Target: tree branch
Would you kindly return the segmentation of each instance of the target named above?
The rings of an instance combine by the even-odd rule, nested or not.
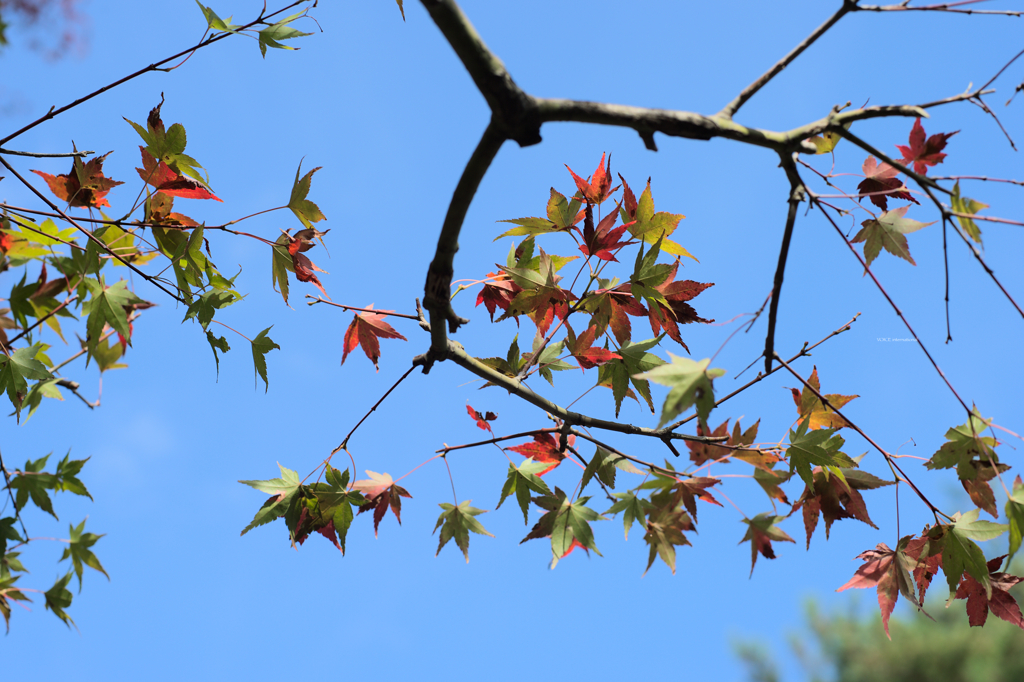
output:
[[[778,304],[789,250],[799,204],[805,197],[806,192],[795,166],[792,156],[788,157],[782,156],[782,165],[790,182],[789,208],[773,284],[764,353],[766,374],[772,371],[772,360],[774,356],[774,339],[777,320]]]
[[[744,104],[766,84],[786,67],[844,16],[856,7],[857,0],[843,0],[843,4],[837,12],[816,29],[805,39],[761,76],[747,87],[731,102],[724,107],[716,116],[730,120],[740,108]]]

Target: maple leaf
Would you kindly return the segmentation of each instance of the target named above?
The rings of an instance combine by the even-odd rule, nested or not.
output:
[[[300,252],[293,255],[293,265],[296,279],[302,282],[311,282],[321,291],[328,300],[330,299],[321,283],[313,271],[317,271],[330,274],[313,264],[309,258]]]
[[[925,464],[926,468],[934,470],[956,467],[958,476],[961,481],[971,481],[977,478],[979,465],[998,463],[998,457],[993,449],[998,444],[995,438],[982,436],[984,431],[990,427],[991,420],[983,418],[975,409],[970,416],[968,422],[948,430],[945,435],[947,442],[940,447]]]
[[[837,429],[823,429],[808,431],[810,417],[805,417],[795,430],[790,430],[788,437],[790,444],[787,450],[791,471],[796,471],[809,487],[813,487],[812,465],[826,468],[830,473],[845,481],[844,468],[856,468],[856,463],[848,456],[840,451],[845,442],[843,438],[835,433]]]
[[[989,207],[988,205],[960,195],[959,181],[957,181],[953,189],[950,199],[951,207],[954,212],[973,215],[984,209]],[[982,243],[980,229],[971,217],[957,216],[957,219],[964,230],[974,241],[980,244]]]
[[[527,314],[534,322],[542,335],[546,334],[555,318],[563,319],[569,314],[569,303],[577,298],[575,294],[560,287],[558,283],[562,278],[555,273],[559,268],[571,259],[560,259],[556,256],[550,256],[541,248],[536,269],[525,264],[515,268],[503,268],[523,290],[516,295],[502,319],[508,316]]]
[[[547,464],[547,468],[536,473],[539,477],[555,468],[567,457],[559,448],[559,441],[549,432],[535,433],[532,442],[507,448],[535,461],[535,462]],[[567,438],[567,446],[572,447],[575,441],[575,436],[570,434]]]
[[[646,514],[656,509],[650,501],[639,497],[634,491],[623,493],[612,493],[618,499],[604,514],[614,514],[622,512],[626,540],[631,527],[635,523],[646,529]]]
[[[615,489],[616,463],[626,461],[624,457],[613,454],[598,446],[593,457],[588,462],[581,480],[579,491],[581,493],[585,490],[587,485],[596,474],[598,480],[610,488]]]
[[[577,338],[567,323],[567,338],[566,345],[583,370],[602,365],[616,359],[622,360],[622,356],[605,348],[592,348],[596,334],[596,326],[591,326]]]
[[[66,547],[59,561],[71,558],[75,575],[77,576],[81,593],[83,565],[87,566],[104,574],[110,580],[109,576],[95,555],[90,548],[103,536],[90,533],[83,533],[85,521],[84,519],[77,527],[70,525],[68,547]]]
[[[666,508],[662,508],[650,514],[647,523],[644,539],[650,547],[648,564],[644,572],[644,576],[653,564],[656,557],[660,557],[675,575],[676,561],[676,555],[675,546],[683,546],[691,544],[687,538],[683,535],[683,531],[695,531],[694,525],[688,514],[681,510]]]
[[[646,187],[639,200],[635,199],[631,190],[621,176],[624,189],[624,199],[620,211],[623,223],[633,222],[628,228],[633,237],[653,244],[661,240],[661,249],[672,255],[691,258],[699,262],[696,258],[678,243],[668,238],[677,228],[684,215],[664,212],[655,212],[649,178]]]
[[[776,499],[787,505],[790,504],[785,493],[779,486],[789,480],[794,473],[791,471],[777,471],[770,468],[766,469],[758,468],[754,470],[753,478],[761,487],[770,499]]]
[[[834,409],[841,408],[860,395],[823,394],[831,407],[826,407],[813,391],[820,393],[820,382],[815,365],[812,374],[807,381],[811,388],[806,385],[800,390],[790,389],[801,419],[810,417],[809,425],[810,429],[832,428],[837,429],[849,426],[842,417],[835,413]]]
[[[400,525],[401,497],[412,498],[408,491],[394,482],[389,473],[379,474],[369,470],[365,471],[371,478],[356,481],[351,487],[355,490],[361,492],[368,501],[360,506],[358,513],[360,514],[370,509],[375,510],[373,515],[375,536],[376,538],[379,524],[390,507]]]
[[[651,370],[665,364],[663,360],[647,351],[659,343],[662,337],[658,337],[635,343],[622,343],[618,351],[622,360],[616,359],[599,366],[597,385],[610,387],[613,392],[616,416],[620,410],[622,400],[627,396],[637,400],[630,387],[630,383],[643,396],[652,413],[654,413],[654,406],[648,381],[639,374]]]
[[[75,625],[73,620],[63,609],[69,607],[72,601],[72,594],[66,588],[74,572],[69,571],[63,578],[59,578],[50,589],[44,593],[45,601],[45,609],[50,610],[68,626]]]
[[[475,306],[479,306],[483,302],[493,323],[495,310],[500,307],[503,311],[508,311],[511,304],[517,294],[523,290],[520,286],[515,283],[507,273],[496,273],[490,272],[477,298]],[[518,316],[516,319],[518,325]]]
[[[880,166],[874,156],[869,156],[863,164],[863,171],[865,178],[857,187],[861,197],[868,195],[871,202],[883,210],[887,210],[887,201],[889,197],[908,200],[916,204],[920,203],[909,193],[902,180],[896,177],[899,171],[883,161]]]
[[[593,218],[593,204],[587,202],[583,234],[583,242],[579,246],[580,251],[587,256],[595,256],[601,260],[618,262],[612,251],[632,243],[619,241],[629,225],[628,223],[613,229],[614,224],[618,216],[618,211],[613,211],[603,218],[595,229]]]
[[[926,139],[926,134],[921,123],[921,119],[917,117],[909,136],[909,146],[896,145],[902,154],[901,164],[908,166],[913,162],[913,170],[920,175],[925,175],[929,166],[933,166],[942,163],[947,154],[941,152],[946,146],[948,139],[959,132],[934,134]]]
[[[271,495],[257,512],[251,522],[240,532],[242,536],[254,528],[274,521],[278,518],[284,517],[290,539],[294,545],[296,536],[295,531],[302,513],[306,509],[302,503],[301,485],[297,472],[278,464],[281,474],[280,478],[264,480],[243,480],[239,482]]]
[[[439,545],[435,556],[437,556],[448,541],[454,538],[458,547],[463,551],[467,564],[469,560],[468,552],[469,544],[469,531],[494,538],[475,517],[486,512],[468,505],[472,500],[467,500],[456,506],[449,503],[440,503],[439,505],[443,510],[435,525],[434,532],[441,528]]]
[[[879,543],[874,550],[868,550],[860,554],[855,558],[862,559],[864,563],[850,580],[835,591],[839,592],[852,588],[863,588],[876,587],[884,631],[891,641],[889,633],[889,621],[900,592],[897,582],[897,572],[899,564],[894,561],[896,553],[884,543]]]
[[[530,362],[539,349],[541,355],[537,358],[536,366],[540,374],[553,386],[553,371],[563,371],[576,368],[576,367],[560,358],[565,349],[565,342],[561,341],[547,344],[542,351],[540,347],[544,340],[542,336],[535,335],[533,342],[533,352],[522,353],[522,363]]]
[[[53,375],[47,370],[45,365],[36,357],[43,353],[44,344],[37,343],[32,346],[18,349],[8,355],[0,354],[0,392],[5,391],[19,414],[23,403],[29,391],[27,379],[32,379],[40,381],[52,379]]]
[[[347,355],[359,345],[361,345],[366,355],[374,364],[379,371],[378,360],[380,356],[379,338],[408,340],[385,321],[385,317],[375,312],[362,312],[356,314],[344,335],[342,364],[344,364]],[[389,310],[383,310],[379,313],[394,312]],[[373,309],[372,302],[367,308]]]
[[[31,171],[44,179],[52,193],[72,207],[98,208],[110,205],[106,197],[111,188],[125,183],[105,177],[102,168],[103,162],[113,152],[102,155],[83,163],[79,157],[74,157],[71,171],[65,174],[55,176],[38,170]]]
[[[316,204],[306,199],[310,188],[312,176],[323,167],[317,167],[311,170],[300,179],[301,165],[300,161],[288,204],[287,204],[306,229],[312,229],[312,223],[325,220],[325,216]]]
[[[52,502],[46,490],[55,489],[58,484],[57,480],[53,475],[43,471],[49,456],[48,454],[35,461],[27,460],[22,472],[18,472],[10,480],[8,485],[11,491],[15,491],[15,511],[21,511],[25,506],[29,499],[42,510],[52,515],[55,519],[58,518],[53,509]]]
[[[148,184],[153,186],[157,192],[177,197],[195,199],[212,199],[221,203],[222,200],[200,182],[193,179],[184,177],[181,173],[173,170],[163,161],[158,162],[144,147],[140,146],[143,168],[135,168],[142,180]]]
[[[581,547],[586,551],[592,550],[601,555],[596,546],[589,522],[605,518],[585,505],[590,497],[581,497],[571,504],[565,492],[556,487],[554,495],[548,495],[533,498],[534,502],[543,509],[549,510],[539,520],[520,544],[528,540],[550,537],[553,556],[551,566],[552,570],[559,560],[567,556],[577,547]]]
[[[980,627],[985,625],[989,611],[1001,619],[1024,630],[1024,617],[1015,599],[1009,594],[1009,590],[1024,579],[1010,574],[996,571],[1006,555],[989,560],[986,566],[989,572],[990,591],[986,591],[983,586],[970,575],[965,575],[956,590],[955,599],[967,599],[966,609],[969,617],[969,624],[973,627]]]
[[[514,493],[524,516],[524,523],[528,523],[528,510],[531,490],[546,496],[551,496],[551,492],[546,484],[539,476],[552,468],[545,462],[537,462],[529,458],[517,467],[510,463],[507,478],[502,490],[500,499],[495,509],[499,508],[504,501],[510,494]]]
[[[843,477],[828,474],[820,467],[815,467],[812,472],[813,485],[806,486],[801,496],[793,506],[790,515],[802,508],[808,548],[820,516],[824,516],[827,540],[829,537],[831,526],[835,521],[846,518],[859,520],[877,529],[869,517],[866,505],[859,490],[873,489],[894,484],[894,481],[887,481],[857,469],[842,469]]]
[[[918,590],[918,598],[917,603],[920,607],[924,602],[926,593],[933,579],[942,566],[942,555],[943,545],[941,538],[937,543],[931,534],[937,531],[941,533],[941,527],[937,527],[917,538],[910,538],[906,544],[905,553],[911,564],[907,566],[912,572],[915,583]]]
[[[305,497],[303,501],[304,505],[295,533],[295,541],[301,545],[311,532],[317,532],[321,534],[344,554],[347,534],[354,516],[353,507],[359,507],[366,503],[365,498],[358,492],[347,490],[349,478],[349,470],[342,472],[328,465],[325,474],[326,483],[317,482],[307,487],[314,498]]]
[[[750,575],[752,575],[756,562],[759,553],[769,559],[776,558],[771,541],[784,541],[795,542],[792,538],[776,525],[786,518],[782,516],[776,516],[766,513],[760,513],[752,519],[744,519],[743,522],[747,524],[748,530],[739,544],[747,541],[751,542],[752,565]]]
[[[698,362],[669,353],[672,362],[638,375],[633,378],[648,380],[671,387],[663,406],[658,428],[664,425],[692,406],[696,406],[698,417],[705,420],[714,406],[713,379],[724,375],[725,370],[716,368],[709,370],[710,358]]]
[[[698,467],[710,460],[713,461],[725,458],[731,454],[733,450],[709,443],[685,441],[690,453],[690,458]],[[698,420],[697,436],[729,437],[729,431],[728,427],[729,418],[712,432],[704,420]]]
[[[470,417],[475,421],[478,428],[489,431],[493,436],[493,432],[489,423],[488,422],[496,420],[498,415],[496,413],[490,412],[482,413],[475,410],[474,408],[467,404],[467,411]]]
[[[608,327],[611,328],[617,342],[621,345],[631,340],[631,324],[628,316],[641,317],[646,317],[649,311],[632,296],[630,284],[626,283],[611,289],[603,288],[587,295],[583,307],[592,314],[591,323],[596,328],[595,335],[598,338],[606,333]]]
[[[984,541],[996,538],[1008,530],[1008,526],[977,519],[980,511],[975,509],[964,514],[957,513],[953,517],[955,523],[941,526],[943,546],[942,551],[942,567],[947,579],[951,600],[955,594],[962,575],[966,573],[973,577],[983,588],[987,597],[991,598],[992,585],[984,554],[980,548],[974,541]]]
[[[697,518],[696,498],[718,506],[723,506],[706,490],[722,481],[709,477],[689,477],[679,478],[665,475],[657,474],[653,480],[648,481],[641,485],[641,489],[660,489],[651,498],[651,503],[657,508],[675,510],[681,503],[696,522]],[[670,463],[666,461],[665,468],[671,471],[673,469]]]
[[[712,287],[715,283],[701,283],[690,280],[674,281],[679,265],[678,259],[672,266],[664,282],[653,288],[662,295],[664,302],[651,303],[648,314],[653,334],[658,335],[663,327],[667,334],[689,352],[688,348],[681,338],[678,325],[699,322],[707,324],[713,323],[714,319],[709,320],[700,317],[688,302],[706,289]]]
[[[265,392],[269,390],[269,385],[265,355],[272,350],[281,348],[267,334],[273,326],[271,326],[261,332],[251,341],[251,348],[255,370],[259,377],[263,379],[265,383]],[[254,376],[254,386],[257,381]]]
[[[578,189],[589,204],[600,204],[615,190],[611,188],[612,179],[610,172],[611,158],[608,154],[607,166],[605,166],[605,153],[602,153],[601,159],[594,174],[587,181],[581,178],[566,165],[575,182]]]
[[[998,518],[995,496],[989,482],[999,474],[1008,470],[1011,466],[998,462],[994,456],[991,460],[974,459],[969,462],[970,466],[975,469],[976,473],[974,477],[970,479],[961,480],[961,484],[974,504],[987,512],[994,518]]]
[[[873,218],[862,222],[862,229],[851,239],[851,243],[865,242],[864,251],[866,266],[870,265],[883,248],[890,253],[915,265],[916,263],[910,254],[908,244],[905,235],[914,232],[930,225],[936,222],[923,223],[903,217],[910,206],[904,206],[893,210],[882,213],[877,219]]]

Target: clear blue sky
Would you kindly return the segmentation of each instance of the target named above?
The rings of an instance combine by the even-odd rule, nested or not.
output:
[[[848,602],[834,591],[856,570],[858,552],[898,540],[892,488],[865,494],[878,531],[850,519],[837,524],[828,543],[820,527],[807,553],[799,517],[783,524],[798,544],[777,543],[778,560],[759,559],[752,578],[739,512],[702,504],[695,546],[680,549],[676,576],[659,562],[641,579],[648,552],[638,528],[624,543],[619,520],[596,524],[600,557],[575,553],[549,572],[547,542],[518,543],[528,530],[513,503],[479,517],[495,538],[472,536],[470,564],[450,545],[435,559],[437,503],[450,501],[449,476],[439,460],[408,476],[401,528],[389,515],[375,540],[367,514],[354,522],[345,557],[319,537],[292,551],[282,522],[238,536],[266,497],[236,481],[276,477],[276,461],[305,475],[319,463],[429,342],[415,324],[394,323],[410,342],[385,341],[379,374],[359,351],[340,368],[342,336],[352,314],[301,303],[314,288],[293,282],[291,310],[270,287],[270,253],[257,241],[210,234],[215,261],[249,297],[217,318],[250,336],[269,326],[282,349],[269,354],[270,390],[254,390],[252,362],[241,338],[221,361],[219,382],[205,337],[167,298],[140,285],[139,294],[160,304],[137,322],[128,368],[104,375],[101,408],[91,412],[74,399],[48,404],[23,427],[6,420],[2,451],[9,467],[52,452],[91,459],[82,476],[97,501],[60,496],[58,525],[36,513],[26,517],[32,535],[66,537],[68,521],[108,534],[94,548],[112,580],[90,570],[70,612],[82,632],[69,631],[36,601],[31,614],[15,608],[10,635],[0,640],[7,675],[162,680],[279,676],[310,667],[329,675],[498,680],[538,674],[603,679],[673,674],[731,680],[743,677],[729,645],[737,637],[761,637],[781,650],[810,596],[829,609]],[[114,150],[104,169],[127,183],[109,194],[115,211],[135,198],[138,137],[121,117],[142,121],[164,92],[163,120],[186,126],[189,152],[204,165],[223,204],[179,200],[176,208],[212,225],[285,203],[297,165],[319,167],[310,196],[327,215],[329,259],[320,246],[310,253],[333,300],[409,312],[421,286],[454,184],[488,119],[485,102],[419,3],[406,1],[406,24],[391,0],[321,4],[297,53],[272,50],[261,60],[255,41],[235,37],[203,50],[175,72],[145,75],[20,137],[14,148]],[[496,2],[465,0],[462,7],[520,85],[533,94],[713,113],[833,12],[837,2]],[[541,214],[550,187],[572,191],[565,163],[588,175],[603,151],[613,152],[613,170],[638,187],[651,175],[658,209],[687,215],[674,237],[699,258],[683,276],[717,284],[695,300],[699,314],[722,321],[758,308],[770,290],[786,208],[787,184],[773,153],[721,140],[698,142],[658,137],[659,153],[648,152],[634,132],[579,124],[548,124],[541,145],[523,149],[507,142],[483,183],[464,226],[455,278],[480,278],[506,257],[497,220]],[[910,336],[833,231],[819,216],[800,213],[782,294],[777,347],[785,357],[862,313],[855,327],[797,364],[805,375],[817,364],[825,391],[860,395],[847,413],[888,450],[929,457],[964,415],[914,343],[877,341]],[[738,122],[780,131],[823,117],[835,103],[917,103],[951,96],[987,79],[1019,49],[1019,19],[903,14],[849,16],[742,109]],[[953,343],[944,345],[942,234],[937,224],[909,237],[917,268],[883,254],[874,268],[957,389],[986,416],[1021,433],[1022,323],[953,234],[949,252]],[[52,63],[14,46],[0,56],[0,131],[14,130],[46,111],[196,42],[205,26],[194,1],[86,4],[88,51]],[[497,434],[548,426],[545,415],[443,363],[426,376],[415,372],[350,442],[358,468],[403,475],[443,446],[481,439],[464,406],[498,412]],[[958,130],[937,173],[1022,178],[1022,164],[991,119],[968,103],[932,110],[928,134]],[[761,419],[760,441],[782,440],[796,415],[788,389],[796,382],[779,374],[717,410],[710,421]],[[458,498],[493,511],[508,466],[493,447],[450,457]],[[1024,298],[1021,227],[983,224],[986,258],[1018,301]],[[457,337],[476,356],[504,355],[515,323],[490,326],[472,291],[455,298],[457,311],[473,320]],[[732,380],[763,348],[764,320],[748,335],[738,335],[715,360],[730,372],[715,387],[723,395],[753,374]],[[949,511],[972,508],[956,481],[906,461],[912,476]],[[1024,217],[1021,189],[972,182],[963,189],[1006,218]],[[39,541],[25,557],[33,573],[21,582],[46,589],[58,575],[59,546]],[[856,132],[890,154],[907,141],[911,120],[858,123]],[[1024,67],[1014,69],[991,100],[1010,133],[1024,143],[1023,101],[1002,107]],[[689,326],[683,332],[695,360],[713,355],[735,325]],[[751,479],[729,478],[723,490],[748,517],[771,509]],[[247,220],[242,229],[270,238],[298,224],[287,211]],[[930,517],[906,492],[901,497],[901,533],[918,532]],[[668,454],[659,444],[607,436],[625,451],[657,461]],[[263,3],[242,0],[214,4],[219,15],[247,21]],[[611,414],[608,392],[595,390],[574,407],[597,417]],[[837,148],[837,169],[857,173],[866,154],[843,142]],[[78,363],[66,372],[95,398],[98,373]],[[0,196],[16,206],[37,204],[9,177]],[[579,472],[566,463],[548,481],[571,489]],[[568,376],[552,397],[569,402],[584,389]],[[630,402],[622,417],[652,427],[657,419]],[[67,162],[32,160],[17,166],[66,173]],[[879,476],[887,472],[878,454],[869,451],[863,466]],[[914,205],[907,217],[936,221],[935,212]],[[847,452],[858,456],[869,447],[849,433]],[[1000,452],[1016,469],[1020,455],[1005,445]],[[747,466],[729,465],[716,474],[748,474]]]

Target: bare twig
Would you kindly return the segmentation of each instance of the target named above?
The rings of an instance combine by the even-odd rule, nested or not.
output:
[[[76,151],[68,153],[42,153],[19,151],[4,149],[0,148],[0,154],[39,158],[56,158],[77,157],[82,158],[94,154],[94,151]]]
[[[415,367],[411,367],[393,384],[352,429],[346,436],[340,445],[330,452],[332,456],[340,450],[345,449],[350,438],[361,425],[402,382],[405,378],[409,376]]]

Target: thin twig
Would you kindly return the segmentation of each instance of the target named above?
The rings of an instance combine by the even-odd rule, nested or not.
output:
[[[94,154],[94,151],[76,151],[68,153],[42,153],[19,151],[4,149],[0,148],[0,154],[4,154],[27,157],[42,158],[56,158],[77,157],[82,158]]]
[[[385,316],[393,316],[418,321],[419,317],[415,315],[405,314],[367,308],[361,308],[340,304],[324,299],[319,296],[314,296],[310,294],[306,294],[305,298],[314,299],[307,302],[307,305],[312,306],[318,303],[324,303],[333,306],[352,311],[370,313]]]
[[[352,429],[346,436],[340,445],[330,452],[332,456],[340,450],[345,449],[350,438],[361,425],[381,404],[390,394],[396,388],[400,385],[405,378],[409,376],[416,366],[412,366],[393,384]]]

